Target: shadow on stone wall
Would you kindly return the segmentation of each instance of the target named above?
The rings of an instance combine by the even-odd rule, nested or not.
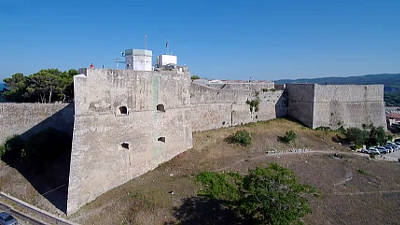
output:
[[[286,117],[288,114],[288,106],[287,91],[285,90],[279,98],[275,105],[275,110],[276,118]]]
[[[66,213],[68,186],[69,174],[74,116],[74,109],[73,102],[67,106],[33,127],[16,138],[20,145],[19,150],[14,151],[1,159],[5,162],[16,169],[24,176],[41,195],[47,199],[57,208]],[[32,149],[36,149],[34,152]]]

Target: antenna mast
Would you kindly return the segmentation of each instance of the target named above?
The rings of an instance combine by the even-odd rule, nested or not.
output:
[[[119,57],[118,57],[114,59],[115,64],[116,62],[117,69],[119,69],[119,64],[123,64],[126,62],[124,61]],[[123,58],[125,56],[124,52],[121,51],[120,53]]]
[[[144,49],[147,49],[147,34],[145,34],[144,37]]]

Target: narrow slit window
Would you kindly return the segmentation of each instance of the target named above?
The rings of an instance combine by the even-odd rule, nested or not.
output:
[[[158,141],[161,142],[165,143],[165,137],[160,137],[159,136]]]
[[[156,108],[157,108],[157,111],[164,112],[165,112],[165,109],[163,104],[158,104]]]

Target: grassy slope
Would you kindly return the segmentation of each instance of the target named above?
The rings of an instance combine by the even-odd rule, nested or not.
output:
[[[400,208],[400,194],[394,193],[381,195],[374,192],[381,190],[399,189],[400,177],[393,174],[400,173],[400,168],[397,163],[393,163],[370,160],[364,157],[348,156],[341,159],[336,159],[330,154],[298,154],[274,156],[266,156],[265,150],[288,149],[292,148],[277,142],[277,137],[284,134],[288,129],[294,129],[299,136],[296,147],[306,147],[316,150],[334,150],[348,151],[331,140],[335,132],[328,132],[311,130],[291,121],[282,119],[238,127],[194,133],[194,148],[180,155],[156,169],[144,175],[106,193],[84,207],[71,218],[83,224],[174,224],[179,220],[184,224],[234,224],[235,221],[230,212],[220,208],[215,202],[204,202],[194,197],[199,187],[193,182],[195,174],[203,170],[235,171],[246,172],[248,168],[264,165],[270,162],[276,162],[295,171],[301,182],[312,184],[322,190],[322,198],[312,199],[313,214],[306,218],[307,224],[361,224],[381,224],[385,221],[400,222],[397,212]],[[253,135],[253,144],[249,147],[227,144],[222,140],[237,130],[245,128]],[[359,174],[358,169],[366,171],[367,175]],[[350,176],[351,180],[340,184]],[[359,193],[371,190],[371,194]],[[355,193],[354,197],[348,193]]]
[[[198,172],[206,170],[231,171],[238,171],[245,173],[249,168],[265,165],[270,162],[276,162],[295,171],[301,182],[312,184],[322,191],[322,196],[317,199],[312,199],[313,214],[305,218],[307,224],[400,224],[400,218],[397,213],[400,209],[400,196],[398,192],[382,194],[376,192],[382,190],[400,190],[400,182],[400,166],[396,163],[369,160],[365,157],[353,156],[346,156],[340,159],[335,158],[327,150],[337,150],[344,153],[348,150],[332,141],[335,133],[308,129],[294,122],[282,119],[235,127],[195,133],[194,138],[194,147],[154,170],[121,186],[109,191],[85,206],[70,218],[82,224],[175,224],[178,220],[185,224],[235,224],[235,218],[231,213],[214,202],[205,202],[195,197],[198,187],[194,182],[194,177]],[[14,169],[8,167],[0,161],[0,188],[17,196],[47,209],[51,208]],[[299,136],[295,147],[300,148],[304,147],[327,152],[327,154],[310,154],[266,155],[265,150],[287,150],[293,148],[277,141],[277,137],[284,134],[288,129],[293,129]],[[223,139],[240,129],[247,129],[253,137],[253,144],[249,147],[227,144]],[[359,169],[365,170],[366,175],[359,173]]]

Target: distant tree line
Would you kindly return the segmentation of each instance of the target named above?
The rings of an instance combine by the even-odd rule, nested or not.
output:
[[[73,76],[78,74],[78,71],[74,69],[62,72],[57,69],[44,69],[36,73],[26,76],[21,73],[14,74],[9,78],[3,80],[7,87],[0,94],[2,99],[9,102],[38,102],[42,103],[63,102],[69,102],[73,101]]]
[[[400,90],[399,92],[391,93],[386,93],[385,91],[385,95],[384,97],[386,105],[387,106],[400,106]]]

